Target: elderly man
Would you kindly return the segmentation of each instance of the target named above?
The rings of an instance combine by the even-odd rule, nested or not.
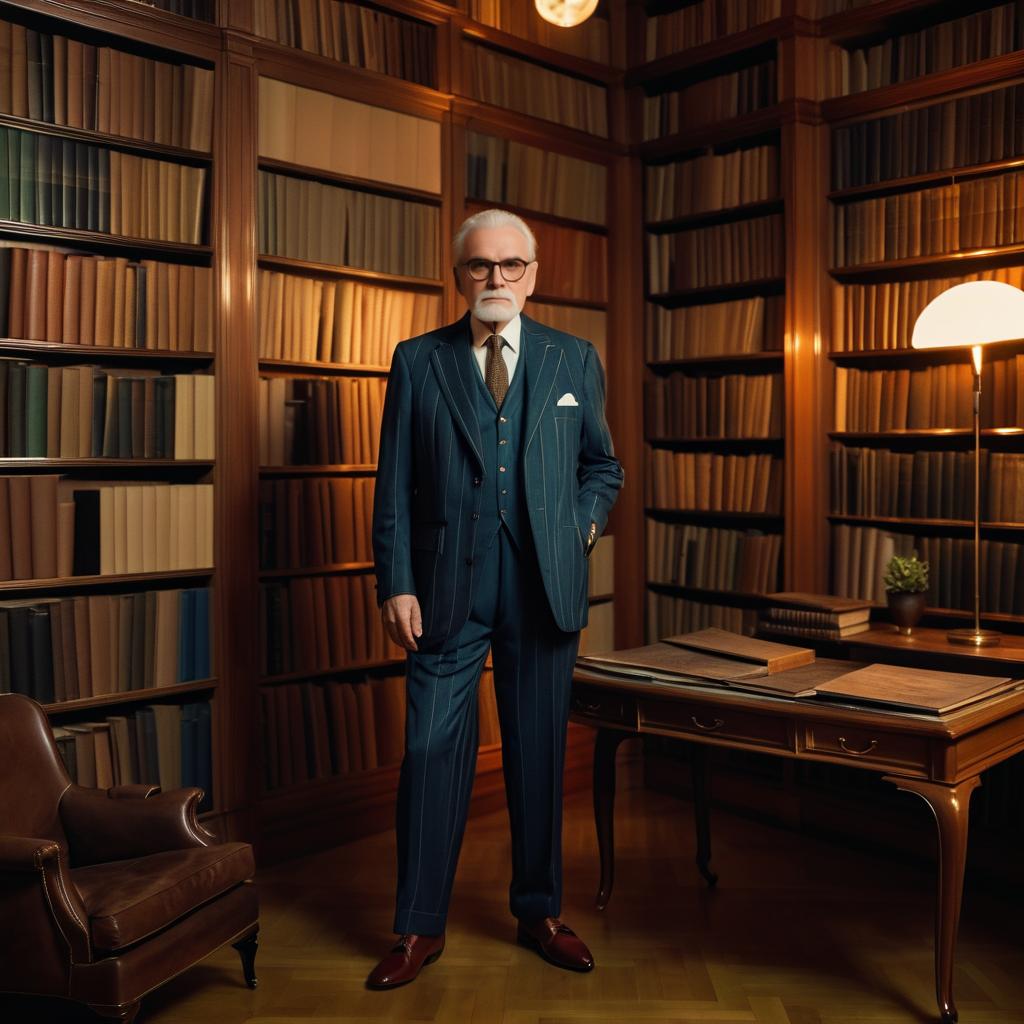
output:
[[[594,965],[586,945],[560,921],[562,777],[571,680],[580,634],[588,615],[588,559],[624,479],[605,420],[604,374],[593,344],[535,322],[520,313],[537,277],[536,242],[526,222],[506,211],[486,210],[467,219],[454,237],[455,281],[469,311],[458,322],[400,344],[393,357],[384,408],[373,520],[377,588],[386,630],[408,652],[406,749],[399,786],[397,817],[398,881],[394,929],[402,938],[366,979],[371,988],[388,988],[411,981],[442,954],[448,904],[468,808],[478,744],[477,686],[489,649],[492,653],[512,842],[511,912],[518,920],[517,940],[560,967],[586,972]]]

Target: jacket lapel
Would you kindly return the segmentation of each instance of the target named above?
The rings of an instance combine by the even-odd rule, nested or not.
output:
[[[536,431],[545,408],[550,404],[556,373],[561,357],[559,347],[551,343],[548,336],[537,322],[522,313],[521,320],[522,324],[523,352],[526,363],[526,409],[524,455],[528,449]]]
[[[432,352],[431,359],[442,391],[449,406],[452,416],[482,468],[484,464],[480,431],[476,410],[476,402],[473,392],[474,383],[471,375],[476,372],[472,364],[471,340],[468,311],[461,320],[444,329],[442,338]]]

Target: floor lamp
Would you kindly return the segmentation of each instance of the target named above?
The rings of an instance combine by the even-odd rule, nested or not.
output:
[[[946,635],[950,642],[978,647],[997,645],[1001,638],[1000,632],[980,629],[980,430],[979,417],[983,346],[1020,339],[1024,333],[1024,291],[1005,283],[993,281],[973,281],[951,287],[932,300],[919,315],[914,327],[911,344],[914,349],[970,347],[973,376],[974,496],[973,549],[973,628],[952,630]]]

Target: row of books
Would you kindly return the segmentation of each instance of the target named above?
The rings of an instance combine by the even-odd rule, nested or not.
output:
[[[603,366],[607,369],[607,312],[602,309],[592,309],[562,304],[552,304],[537,302],[530,299],[524,309],[527,315],[546,325],[589,341],[593,343],[601,359]]]
[[[349,65],[398,77],[432,87],[437,85],[435,30],[428,24],[359,4],[334,0],[256,0],[254,7],[254,29],[256,34],[288,46],[299,48]]]
[[[394,349],[400,340],[420,335],[436,328],[441,320],[441,295],[436,292],[408,292],[347,280],[323,280],[260,269],[257,280],[258,324],[258,349],[260,358],[294,361],[389,366]]]
[[[650,61],[748,29],[781,16],[783,0],[699,0],[666,13],[647,17],[645,28],[645,59]]]
[[[740,455],[705,452],[675,452],[648,448],[648,470],[645,480],[646,504],[651,508],[666,509],[751,512],[769,514],[780,514],[782,503],[782,461],[769,454]]]
[[[371,573],[351,576],[301,577],[262,586],[260,592],[260,616],[265,642],[263,671],[269,675],[320,670],[400,657],[403,652],[386,635],[376,599],[375,579]]]
[[[0,333],[9,338],[81,345],[189,351],[213,351],[214,343],[212,276],[211,268],[147,260],[133,262],[121,257],[108,258],[46,249],[0,245]]]
[[[212,807],[212,785],[211,708],[207,700],[182,704],[154,704],[137,708],[128,714],[107,716],[103,720],[72,723],[53,728],[53,735],[60,756],[73,782],[82,786],[104,790],[113,786],[135,784],[158,785],[164,793],[184,787],[199,787],[205,794],[198,807],[202,812]]]
[[[792,592],[777,592],[767,595],[769,603],[759,611],[758,634],[806,637],[835,640],[869,630],[871,603],[852,598]]]
[[[784,229],[782,216],[777,214],[667,234],[648,234],[648,275],[649,289],[652,294],[673,290],[705,287],[779,277],[784,273]]]
[[[259,123],[258,148],[259,158],[276,160],[346,176],[437,193],[441,191],[441,122],[260,76],[258,112]]]
[[[0,357],[0,457],[55,458],[214,459],[214,378],[210,375],[161,375],[160,370],[109,371],[96,366],[54,366]]]
[[[833,46],[826,52],[825,85],[830,95],[844,95],[882,87],[1009,53],[1024,47],[1024,29],[1018,5],[1010,2],[890,37],[880,42],[848,50]]]
[[[437,278],[439,274],[439,208],[433,205],[394,198],[261,170],[258,179],[258,246],[261,254],[409,276]]]
[[[833,128],[832,134],[832,187],[841,189],[947,169],[1011,159],[1024,153],[1024,85],[1014,85]]]
[[[197,245],[203,241],[202,223],[207,169],[130,154],[65,138],[0,127],[0,165],[8,168],[7,188],[0,187],[0,219],[59,228],[81,229],[139,238]]]
[[[973,607],[973,540],[966,538],[915,536],[867,527],[836,525],[833,529],[833,565],[836,590],[840,594],[881,602],[886,601],[881,577],[893,554],[907,554],[915,550],[921,559],[929,563],[928,604],[941,608],[968,609]],[[1024,561],[1019,543],[983,539],[980,544],[981,611],[1016,615],[1024,613]]]
[[[678,373],[646,382],[644,410],[647,438],[764,438],[781,436],[783,429],[783,380],[781,374],[732,374],[709,376],[691,376]]]
[[[736,149],[722,154],[709,154],[682,161],[646,166],[645,217],[652,221],[684,216],[702,212],[723,209],[775,198],[779,195],[779,150],[775,144]]]
[[[367,465],[376,463],[386,381],[380,378],[321,378],[261,377],[259,384],[260,427],[259,442],[260,464],[266,466],[301,465]]]
[[[0,692],[22,693],[45,705],[201,680],[211,678],[210,590],[206,588],[193,588],[0,602]]]
[[[596,224],[605,224],[607,219],[607,168],[600,164],[503,138],[466,131],[466,197],[483,203],[514,206]]]
[[[781,349],[783,333],[784,309],[782,299],[775,297],[754,297],[743,299],[669,309],[651,304],[647,305],[648,356],[652,361],[675,360],[713,356],[746,354]]]
[[[834,445],[830,454],[832,481],[832,512],[843,515],[964,520],[973,519],[974,452],[961,451],[928,451],[906,452]],[[986,449],[980,452],[981,518],[988,522],[1024,523],[1024,454],[993,452]]]
[[[835,373],[835,430],[840,431],[864,431],[972,427],[972,371],[968,362],[930,366],[918,369],[867,370],[838,366]],[[1024,426],[1024,389],[1019,383],[1024,372],[1024,354],[1008,358],[993,359],[984,365],[980,412],[982,427]]]
[[[859,285],[835,285],[832,298],[833,324],[833,348],[839,351],[860,351],[874,349],[909,349],[916,319],[928,303],[944,291],[957,284],[980,279],[1001,281],[1017,287],[1024,287],[1024,268],[1018,266],[1001,268],[957,277],[885,282]]]
[[[467,94],[480,101],[606,138],[608,134],[608,112],[607,91],[604,86],[525,61],[467,40],[463,45],[463,84]]]
[[[701,80],[677,90],[644,97],[642,133],[643,140],[651,140],[678,133],[688,128],[737,117],[773,105],[777,100],[777,67],[775,59],[712,78]]]
[[[270,791],[316,779],[354,774],[400,764],[404,753],[406,698],[404,674],[360,678],[353,681],[333,680],[269,686],[260,689],[265,788]],[[478,693],[479,745],[486,746],[501,742],[492,673],[485,669],[480,681]]]
[[[0,111],[19,117],[139,139],[161,144],[208,151],[211,146],[213,102],[213,70],[151,59],[106,46],[98,46],[61,35],[39,31],[15,22],[0,19]]]
[[[44,580],[77,576],[174,571],[207,568],[213,566],[213,485],[98,481],[42,475],[0,477],[0,580]]]
[[[833,256],[834,266],[840,266],[1015,244],[1024,240],[1024,174],[1001,175],[833,206],[834,241]]]
[[[538,44],[596,62],[605,64],[609,63],[609,20],[599,9],[594,16],[568,31],[561,26],[553,24],[540,17],[532,5],[525,4],[518,0],[469,0],[468,13],[473,20]]]
[[[649,591],[647,597],[646,642],[655,642],[664,637],[714,627],[746,635],[753,635],[757,626],[757,613],[755,609],[685,599]]]
[[[330,478],[289,478],[260,481],[260,564],[263,569],[285,569],[373,561],[370,534],[375,479],[371,477]]]
[[[682,524],[665,523],[647,519],[647,578],[649,582],[668,583],[691,587],[746,593],[760,593],[774,589],[778,585],[782,535]]]

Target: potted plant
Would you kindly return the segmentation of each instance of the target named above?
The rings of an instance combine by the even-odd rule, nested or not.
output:
[[[928,575],[929,565],[919,559],[915,550],[908,556],[894,555],[887,564],[883,580],[887,595],[888,606],[899,633],[908,637],[924,612],[926,592],[929,585]]]

